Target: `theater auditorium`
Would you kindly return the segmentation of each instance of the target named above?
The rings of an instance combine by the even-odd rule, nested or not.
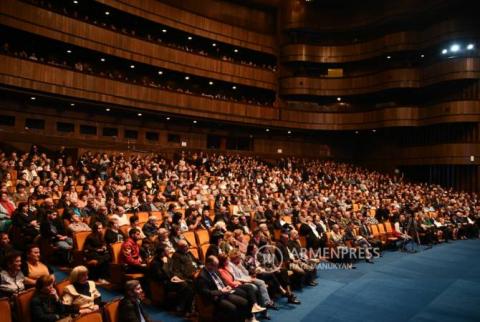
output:
[[[1,0],[0,9],[0,321],[4,322],[325,322],[480,322],[480,22],[474,0]]]

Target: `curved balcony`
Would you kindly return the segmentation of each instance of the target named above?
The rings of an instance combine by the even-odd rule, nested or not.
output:
[[[379,38],[355,44],[340,46],[321,46],[302,44],[293,44],[284,46],[282,49],[281,59],[285,62],[302,62],[325,63],[343,63],[364,60],[398,51],[418,51],[438,43],[448,41],[452,39],[460,39],[464,37],[472,37],[472,33],[465,30],[471,30],[471,26],[466,26],[460,22],[453,20],[449,20],[429,28],[421,32],[411,31],[404,31],[385,35]]]
[[[191,12],[173,7],[158,1],[152,1],[130,0],[126,1],[120,0],[97,0],[99,2],[115,8],[119,10],[145,18],[149,20],[170,26],[198,36],[204,37],[234,45],[272,54],[276,54],[276,49],[274,36],[260,33],[248,30],[195,14]],[[244,20],[248,18],[243,11],[228,12],[230,19]]]
[[[480,122],[480,100],[455,101],[429,106],[392,107],[366,112],[336,113],[317,113],[286,109],[282,109],[217,100],[194,95],[153,88],[104,78],[8,56],[1,56],[0,65],[0,84],[25,89],[68,97],[147,110],[178,114],[190,117],[200,117],[209,119],[253,124],[258,126],[281,127],[316,130],[346,130],[404,126],[421,126],[439,123],[458,122]]]
[[[427,86],[445,81],[464,79],[478,79],[480,76],[480,58],[457,58],[440,62],[420,69],[408,68],[392,69],[370,74],[352,77],[334,78],[290,77],[283,78],[280,82],[280,95],[286,95],[338,96],[344,96],[378,92],[384,90],[398,88],[418,88]]]
[[[276,89],[275,73],[267,70],[246,66],[211,58],[156,44],[135,38],[94,25],[86,23],[27,4],[10,0],[0,1],[0,16],[4,25],[61,41],[67,43],[123,58],[188,74],[250,86],[272,90]]]

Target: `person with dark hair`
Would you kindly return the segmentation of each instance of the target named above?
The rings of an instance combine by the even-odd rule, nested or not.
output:
[[[59,254],[65,262],[69,262],[71,258],[70,253],[73,247],[73,239],[70,237],[68,237],[61,222],[57,219],[58,213],[55,211],[51,211],[47,213],[47,217],[41,224],[41,234],[42,238],[46,240],[53,246],[59,249]]]
[[[140,238],[140,231],[135,228],[129,230],[129,238],[122,244],[121,249],[120,262],[125,265],[126,271],[131,273],[138,272],[145,272],[147,265],[143,261],[140,255],[140,250],[139,246],[137,242]]]
[[[142,302],[145,298],[145,295],[141,286],[140,282],[137,280],[131,280],[126,282],[125,287],[125,297],[120,301],[118,311],[118,322],[152,322],[146,313],[143,308]]]
[[[19,230],[23,236],[22,241],[22,246],[33,242],[35,238],[39,235],[40,225],[35,215],[30,211],[28,203],[22,201],[18,206],[12,217],[12,222],[13,226]],[[20,248],[21,245],[14,244]]]
[[[14,248],[10,241],[9,237],[7,232],[0,232],[0,269],[4,267],[6,256],[6,255],[14,250]]]
[[[15,251],[7,254],[5,262],[6,262],[6,269],[0,272],[0,297],[5,296],[12,298],[25,289],[25,283],[24,285],[25,277],[21,270],[22,262],[21,253]]]
[[[72,305],[66,305],[61,302],[54,286],[55,280],[54,275],[47,274],[49,275],[44,275],[38,278],[35,285],[35,293],[30,303],[30,306],[32,321],[44,322],[71,321],[71,314],[79,314],[79,309]]]
[[[49,266],[45,264],[40,261],[41,255],[39,246],[35,244],[27,246],[27,260],[22,262],[22,271],[25,277],[25,282],[24,280],[25,285],[30,287],[35,285],[37,279],[44,275],[48,275],[53,273],[53,270]]]
[[[84,248],[84,253],[87,260],[96,262],[92,265],[90,265],[90,269],[93,280],[98,280],[99,284],[109,284],[105,279],[109,276],[109,265],[111,258],[110,254],[107,247],[104,236],[104,228],[102,222],[95,222],[92,226],[92,233],[88,235],[85,241]]]
[[[118,220],[118,216],[112,216],[109,221],[108,223],[108,227],[105,233],[105,242],[109,245],[113,243],[119,242],[123,242],[124,240],[124,236],[120,230]]]

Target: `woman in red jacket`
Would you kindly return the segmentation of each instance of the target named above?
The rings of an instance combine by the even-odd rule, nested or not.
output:
[[[234,279],[234,277],[227,269],[229,262],[229,257],[224,254],[220,254],[218,257],[219,262],[218,271],[221,277],[225,284],[233,289],[238,289],[242,290],[247,294],[246,298],[252,305],[252,313],[257,313],[262,312],[267,309],[258,305],[258,299],[260,295],[258,289],[254,284],[250,283],[243,283]]]

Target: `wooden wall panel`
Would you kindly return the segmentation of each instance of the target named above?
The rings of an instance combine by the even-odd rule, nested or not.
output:
[[[478,79],[480,76],[480,58],[454,58],[427,66],[421,69],[407,68],[392,69],[361,76],[337,78],[290,77],[286,77],[280,80],[281,95],[313,95],[324,96],[351,95],[368,93],[395,88],[415,88],[422,87],[445,81],[464,79]]]
[[[15,28],[78,46],[146,64],[189,74],[245,85],[274,90],[276,89],[276,77],[274,72],[267,70],[215,59],[165,46],[159,45],[91,24],[86,23],[37,7],[13,0],[0,1],[0,15],[3,24]]]
[[[282,47],[281,58],[284,62],[302,61],[320,63],[339,63],[363,60],[384,55],[388,53],[399,51],[411,51],[415,50],[421,52],[423,49],[441,42],[447,42],[453,39],[466,39],[479,37],[472,33],[472,26],[465,26],[464,22],[456,20],[448,20],[421,31],[405,31],[387,34],[381,37],[371,40],[353,44],[337,46],[319,46],[304,44],[290,44]]]

